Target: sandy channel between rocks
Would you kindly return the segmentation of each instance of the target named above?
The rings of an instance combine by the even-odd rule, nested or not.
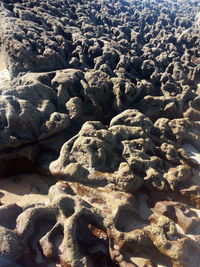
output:
[[[0,51],[0,90],[1,90],[8,86],[10,82],[10,76],[8,71],[6,67],[5,61],[2,53]]]
[[[2,71],[6,69],[6,66],[2,52],[0,52],[0,71]]]
[[[3,179],[0,180],[0,200],[3,205],[7,205],[15,203],[20,206],[25,206],[37,203],[43,203],[47,201],[47,194],[49,187],[49,177],[46,177],[40,176],[36,174],[22,174],[24,175],[19,175]]]
[[[187,153],[189,157],[190,157],[193,162],[200,165],[200,152],[192,145],[188,143],[184,143],[183,146],[183,147]]]

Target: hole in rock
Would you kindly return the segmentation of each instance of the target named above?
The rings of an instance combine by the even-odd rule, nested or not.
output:
[[[88,227],[92,234],[97,237],[101,239],[107,240],[107,233],[106,235],[105,231],[102,230],[91,224],[89,224]]]
[[[116,221],[116,226],[117,230],[124,232],[129,232],[134,230],[143,228],[145,226],[144,222],[140,219],[139,215],[136,214],[132,211],[126,210],[122,210],[117,214]]]
[[[88,222],[88,220],[81,216],[77,222],[76,238],[80,247],[80,250],[84,253],[87,258],[87,266],[94,267],[98,266],[101,267],[106,267],[119,266],[114,262],[112,261],[110,256],[109,249],[109,245],[107,237],[107,234],[101,229],[95,225]]]
[[[0,225],[8,229],[14,230],[16,226],[16,220],[18,216],[22,213],[22,208],[17,205],[14,203],[15,204],[6,205],[0,207]]]
[[[75,211],[74,206],[75,208],[75,204],[74,200],[66,197],[67,198],[62,199],[60,203],[60,206],[62,210],[64,215],[67,217],[69,217],[73,215]]]
[[[33,225],[34,229],[32,234],[29,238],[28,241],[34,250],[35,248],[35,246],[38,242],[41,237],[42,237],[53,228],[56,223],[56,216],[52,213],[49,211],[40,216],[39,215],[37,216],[41,218],[39,218],[33,222],[34,226]],[[34,240],[35,240],[35,242],[31,242]]]
[[[23,255],[21,257],[17,262],[17,263],[23,265],[21,266],[40,267],[49,267],[52,262],[52,260],[47,260],[49,259],[44,258],[42,251],[42,250],[39,244],[39,240],[44,236],[53,228],[56,223],[56,219],[54,215],[49,213],[48,216],[50,218],[41,218],[35,221],[34,224],[34,229],[32,234],[28,239],[29,249],[30,247],[29,251],[25,251]],[[56,266],[56,265],[57,264],[53,265]]]
[[[54,245],[57,249],[57,254],[59,255],[61,252],[61,246],[64,236],[64,230],[62,225],[57,226],[59,227],[54,228],[50,237],[50,239]],[[55,259],[58,260],[58,259],[59,258]]]

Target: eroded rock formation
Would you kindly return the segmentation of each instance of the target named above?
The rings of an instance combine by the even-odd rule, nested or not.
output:
[[[9,264],[25,266],[122,266],[149,266],[198,267],[200,260],[200,115],[199,103],[200,85],[200,38],[199,17],[200,7],[198,1],[164,1],[158,0],[144,1],[102,0],[14,1],[2,0],[0,4],[0,42],[1,46],[0,89],[0,144],[1,176],[7,176],[19,180],[20,171],[27,173],[21,181],[29,180],[30,186],[36,186],[34,180],[41,184],[36,189],[30,188],[29,194],[44,195],[37,200],[5,203],[5,190],[0,193],[2,200],[0,211],[0,264]],[[53,181],[46,184],[38,182],[47,176]]]

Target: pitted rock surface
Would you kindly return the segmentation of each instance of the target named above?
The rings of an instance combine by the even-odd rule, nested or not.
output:
[[[25,194],[29,194],[33,201],[20,201],[19,194],[14,202],[5,204],[6,191],[1,188],[0,227],[0,264],[38,267],[67,266],[118,266],[122,267],[135,266],[199,267],[200,257],[200,104],[200,4],[197,0],[167,1],[154,0],[146,1],[106,0],[57,0],[19,0],[1,0],[0,7],[0,173],[4,179],[2,185],[8,177],[10,183],[22,184],[27,178]],[[52,180],[46,184],[45,176]]]

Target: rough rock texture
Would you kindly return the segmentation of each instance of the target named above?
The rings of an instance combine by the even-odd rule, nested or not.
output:
[[[139,189],[142,185],[160,190],[175,190],[184,187],[184,183],[192,186],[193,180],[188,178],[192,175],[192,161],[184,151],[181,145],[186,141],[198,148],[199,141],[198,136],[193,134],[194,129],[198,134],[198,122],[189,122],[185,119],[175,119],[170,121],[167,119],[160,119],[153,124],[152,121],[137,110],[126,110],[112,119],[108,128],[101,123],[92,121],[87,122],[83,125],[78,135],[77,135],[65,143],[62,148],[58,159],[50,164],[50,170],[53,175],[72,181],[78,181],[84,184],[111,186],[115,189],[133,193]],[[163,129],[163,124],[168,129]]]
[[[46,266],[50,263],[60,262],[62,266],[130,266],[146,266],[147,262],[151,266],[157,266],[158,263],[164,266],[198,266],[199,262],[200,245],[199,240],[199,224],[200,218],[197,210],[179,202],[174,201],[161,201],[156,203],[152,203],[156,200],[151,196],[143,192],[137,193],[134,195],[123,192],[115,191],[101,187],[93,188],[82,185],[78,183],[67,183],[62,180],[50,188],[47,202],[35,205],[31,207],[24,207],[24,211],[13,221],[16,225],[15,230],[15,234],[2,226],[2,231],[6,231],[2,245],[4,245],[2,249],[8,258],[14,259],[17,258],[17,262],[23,266]],[[11,239],[13,246],[14,237],[16,241],[23,243],[23,248],[17,247],[18,252],[16,258],[16,249],[11,250]],[[146,204],[151,201],[152,209]],[[167,198],[167,193],[162,196]],[[30,264],[30,258],[34,261]],[[11,234],[16,235],[11,238]],[[35,259],[34,254],[37,255]]]
[[[79,127],[85,120],[99,120],[106,123],[115,115],[128,108],[136,108],[154,121],[161,117],[172,119],[185,116],[193,119],[198,112],[198,108],[188,102],[198,96],[197,86],[199,82],[199,50],[198,13],[199,9],[196,1],[184,2],[181,10],[178,3],[173,4],[169,1],[158,3],[151,1],[142,6],[142,2],[98,1],[56,1],[23,1],[19,2],[2,0],[1,5],[1,49],[8,69],[12,78],[11,85],[3,89],[1,95],[1,144],[0,149],[4,150],[11,147],[18,147],[22,145],[49,137],[69,128],[70,122],[78,122]],[[184,18],[181,12],[185,12]]]
[[[24,203],[20,202],[18,196],[14,203],[0,206],[0,264],[9,265],[10,260],[22,266],[40,267],[45,266],[118,266],[122,267],[136,266],[199,267],[200,257],[200,105],[200,6],[197,0],[172,1],[154,0],[149,1],[99,0],[56,0],[19,0],[1,0],[0,5],[0,149],[0,169],[1,177],[11,177],[17,180],[21,172],[25,173],[30,186],[34,177],[43,177],[48,175],[55,183],[49,190],[48,196]],[[30,187],[29,193],[44,194],[38,184],[37,190]],[[27,174],[36,173],[36,176]]]

